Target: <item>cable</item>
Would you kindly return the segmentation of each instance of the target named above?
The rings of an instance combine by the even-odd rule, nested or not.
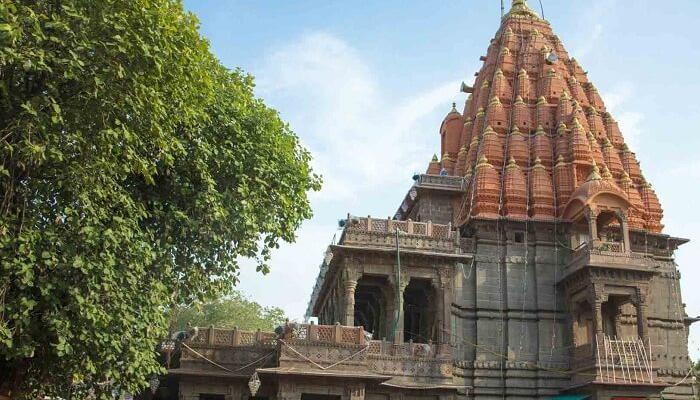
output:
[[[295,349],[283,340],[282,339],[278,339],[279,342],[306,361],[310,363],[318,368],[322,370],[328,370],[351,359],[364,352],[368,350],[371,344],[367,344],[364,348],[353,354],[341,360],[327,366],[323,366],[315,362],[304,355]]]
[[[276,351],[272,351],[272,352],[256,360],[237,369],[232,370],[221,365],[211,360],[202,354],[193,349],[183,342],[182,345],[187,349],[192,352],[199,357],[203,359],[213,365],[219,368],[228,372],[235,373],[247,368],[253,365],[270,357],[276,353]]]

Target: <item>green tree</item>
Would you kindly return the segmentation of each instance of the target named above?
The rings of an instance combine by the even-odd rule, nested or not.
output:
[[[236,282],[239,257],[256,258],[259,270],[267,273],[270,252],[281,241],[293,241],[296,228],[312,214],[306,192],[319,189],[320,179],[311,171],[309,155],[278,114],[253,95],[253,78],[239,70],[229,71],[219,63],[198,31],[198,21],[175,0],[0,0],[0,275],[0,389],[14,390],[14,396],[81,396],[80,391],[91,391],[104,398],[114,388],[138,393],[150,375],[161,372],[154,349],[157,341],[167,333],[166,310],[176,304],[187,304],[227,294]]]
[[[182,307],[174,310],[173,327],[177,330],[184,330],[190,327],[203,327],[212,326],[223,328],[238,328],[244,330],[252,330],[272,331],[277,326],[283,323],[286,318],[283,310],[277,307],[264,307],[235,290],[231,295],[215,300],[196,303],[192,306]]]

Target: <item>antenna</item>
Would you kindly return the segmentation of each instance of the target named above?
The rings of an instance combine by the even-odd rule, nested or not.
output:
[[[539,0],[540,7],[541,9],[541,13],[542,19],[546,19],[545,18],[543,6],[542,0]]]
[[[504,0],[501,0],[501,18],[503,18],[505,13],[505,11]]]

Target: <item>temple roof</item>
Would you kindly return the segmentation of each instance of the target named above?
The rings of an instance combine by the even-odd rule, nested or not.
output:
[[[562,218],[570,200],[601,186],[609,187],[626,199],[638,200],[629,206],[631,229],[660,232],[663,213],[657,197],[642,173],[635,155],[629,148],[613,116],[608,112],[600,95],[579,63],[570,56],[548,23],[529,7],[526,0],[513,0],[511,9],[503,18],[500,26],[489,46],[473,85],[464,85],[463,90],[470,93],[461,112],[453,108],[441,126],[443,159],[438,163],[434,161],[430,171],[443,170],[454,176],[463,176],[469,181],[463,211],[456,222],[463,223],[472,218],[506,218],[523,219],[525,213],[530,218],[548,220]],[[549,200],[545,193],[553,193],[551,206],[544,203]],[[525,196],[513,185],[522,185]],[[544,168],[550,179],[542,173]]]

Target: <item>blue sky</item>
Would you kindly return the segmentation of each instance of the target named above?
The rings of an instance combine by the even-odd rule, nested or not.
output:
[[[311,196],[316,217],[302,225],[296,244],[284,245],[273,256],[271,273],[263,278],[247,263],[242,269],[240,288],[261,304],[281,306],[293,318],[302,318],[323,252],[336,231],[337,220],[347,213],[385,217],[393,214],[411,184],[412,172],[424,170],[431,156],[439,150],[438,127],[454,100],[460,105],[466,99],[458,90],[460,80],[472,83],[486,49],[499,24],[499,0],[381,1],[279,0],[275,1],[185,0],[186,7],[200,17],[202,33],[209,38],[214,53],[229,67],[239,67],[256,76],[257,94],[277,109],[313,154],[316,169],[325,176],[324,190]],[[580,61],[618,121],[647,178],[653,183],[665,210],[665,233],[693,240],[676,253],[688,315],[700,316],[700,271],[695,260],[700,259],[700,167],[700,48],[695,40],[700,4],[697,0],[543,0],[545,15],[571,55]],[[690,352],[696,358],[700,357],[700,323],[691,330]],[[539,9],[538,2],[530,0],[531,7]]]

